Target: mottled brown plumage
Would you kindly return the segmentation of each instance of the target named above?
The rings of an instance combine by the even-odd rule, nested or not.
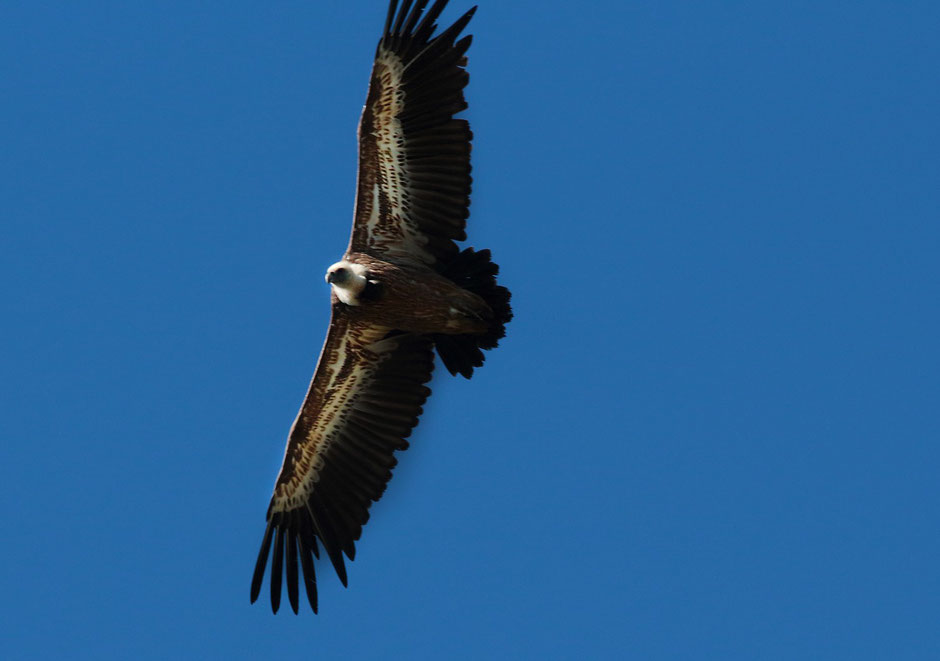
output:
[[[348,316],[353,323],[379,324],[392,329],[424,334],[440,333],[447,334],[485,333],[490,327],[494,314],[483,298],[461,287],[427,267],[408,264],[397,264],[377,259],[363,253],[348,253],[345,258],[347,262],[364,266],[367,271],[367,278],[381,284],[379,292],[361,305],[348,307]]]
[[[283,463],[267,513],[267,523],[251,586],[252,603],[259,597],[269,554],[271,558],[270,604],[277,613],[284,576],[291,608],[297,613],[301,580],[314,613],[318,609],[314,559],[322,546],[345,586],[344,553],[351,561],[371,504],[382,495],[396,463],[395,451],[405,449],[428,394],[435,349],[449,372],[469,377],[484,361],[482,350],[495,348],[512,316],[509,291],[495,282],[498,269],[487,250],[459,249],[455,242],[464,240],[470,190],[470,131],[467,121],[453,117],[467,106],[462,92],[469,78],[464,68],[470,36],[457,39],[476,9],[472,9],[435,37],[436,21],[448,0],[438,0],[425,12],[429,0],[405,0],[399,12],[397,0],[391,0],[383,35],[378,45],[367,100],[359,126],[359,168],[355,216],[348,251],[328,272],[332,310],[329,331],[309,390],[289,435]]]

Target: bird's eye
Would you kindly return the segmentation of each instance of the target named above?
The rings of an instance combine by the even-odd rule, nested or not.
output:
[[[343,277],[346,273],[346,269],[342,267],[341,267],[334,270],[334,275],[338,277]]]

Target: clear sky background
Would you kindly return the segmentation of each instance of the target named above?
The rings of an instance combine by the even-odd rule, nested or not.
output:
[[[267,603],[248,605],[249,580],[284,442],[314,367],[327,326],[329,297],[322,273],[346,248],[352,210],[358,117],[386,8],[384,1],[4,3],[0,7],[0,370],[0,524],[0,657],[7,659],[508,658],[573,659],[940,659],[940,411],[940,85],[940,2],[575,2],[483,0],[471,27],[469,112],[476,139],[470,245],[492,248],[517,311],[504,344],[470,383],[438,373],[426,412],[360,542],[347,590],[321,562],[321,615],[271,614]],[[471,4],[453,0],[447,22]]]

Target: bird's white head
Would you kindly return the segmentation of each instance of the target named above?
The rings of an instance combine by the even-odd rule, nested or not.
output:
[[[343,260],[334,264],[329,267],[325,276],[326,282],[330,284],[340,301],[348,305],[360,305],[359,296],[367,285],[366,267]]]

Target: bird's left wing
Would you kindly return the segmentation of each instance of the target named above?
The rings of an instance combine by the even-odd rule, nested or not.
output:
[[[424,13],[428,0],[405,0],[399,10],[397,0],[391,0],[384,32],[377,48],[367,99],[359,126],[359,163],[356,206],[349,252],[364,252],[393,261],[417,263],[433,267],[446,265],[457,253],[456,241],[465,240],[471,184],[470,169],[471,131],[466,120],[453,117],[467,107],[463,92],[469,77],[464,67],[471,36],[457,39],[473,15],[475,6],[435,37],[436,22],[448,0],[438,0]]]
[[[298,610],[299,566],[310,605],[317,612],[317,596],[313,557],[319,557],[318,544],[323,546],[344,586],[347,578],[342,553],[353,559],[355,554],[354,540],[358,540],[372,502],[380,499],[396,462],[393,452],[407,447],[406,438],[416,424],[430,389],[424,385],[430,378],[433,367],[432,343],[425,337],[392,333],[388,329],[352,320],[342,304],[334,303],[330,328],[309,391],[289,435],[285,456],[268,511],[266,527],[251,586],[251,602],[259,596],[268,556],[273,544],[270,590],[273,612],[277,612],[280,603],[282,574],[286,570],[288,597],[295,614]]]

